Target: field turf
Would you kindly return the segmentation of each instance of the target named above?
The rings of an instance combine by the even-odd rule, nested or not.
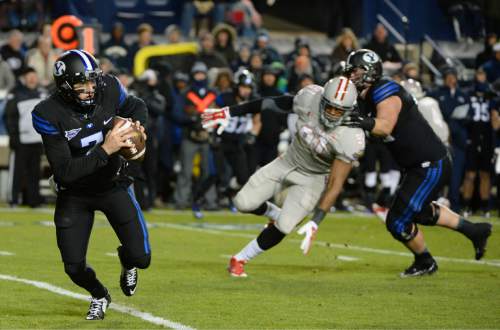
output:
[[[55,239],[55,229],[52,224],[53,209],[0,209],[0,328],[114,328],[146,328],[251,329],[386,328],[408,329],[451,328],[500,328],[500,221],[496,218],[489,219],[494,228],[484,262],[474,262],[472,244],[459,234],[442,228],[423,228],[428,245],[434,256],[438,257],[439,270],[435,275],[421,278],[401,279],[397,275],[413,261],[400,242],[395,241],[375,217],[342,213],[331,215],[324,221],[318,233],[317,242],[308,256],[303,256],[299,248],[300,237],[293,233],[278,246],[247,264],[248,278],[230,278],[226,270],[228,259],[259,232],[267,220],[254,216],[236,215],[225,212],[207,213],[202,221],[194,219],[189,212],[161,210],[146,213],[153,255],[151,268],[139,272],[139,286],[135,296],[129,298],[122,295],[118,282],[120,267],[116,252],[118,240],[102,214],[97,213],[88,253],[88,260],[110,292],[116,309],[109,309],[104,321],[84,321],[89,302],[81,299],[86,292],[74,285],[64,273]]]

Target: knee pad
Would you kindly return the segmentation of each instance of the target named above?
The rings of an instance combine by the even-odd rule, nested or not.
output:
[[[418,229],[417,225],[412,222],[406,222],[406,223],[395,221],[390,214],[389,214],[386,220],[386,227],[393,237],[397,240],[404,243],[412,240],[418,233]]]
[[[436,202],[432,202],[426,206],[422,211],[416,220],[417,223],[428,226],[432,226],[436,225],[440,215],[440,208],[441,206]]]

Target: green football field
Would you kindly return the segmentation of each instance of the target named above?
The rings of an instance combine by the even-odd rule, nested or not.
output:
[[[400,279],[397,275],[413,261],[406,250],[387,233],[383,224],[374,217],[342,213],[330,216],[321,226],[316,243],[309,256],[303,256],[299,248],[300,237],[294,233],[278,246],[257,258],[247,265],[248,278],[230,278],[226,270],[228,259],[259,232],[266,220],[255,216],[235,215],[224,212],[208,213],[203,221],[194,220],[189,212],[162,210],[146,213],[153,255],[151,267],[140,272],[139,285],[135,297],[124,297],[118,283],[120,267],[116,252],[118,240],[102,214],[97,214],[88,254],[88,261],[110,291],[113,301],[104,321],[84,321],[88,306],[85,291],[74,285],[64,273],[55,239],[55,229],[52,224],[53,209],[0,209],[0,328],[160,328],[239,329],[396,328],[500,328],[500,239],[498,218],[491,219],[494,231],[490,239],[485,261],[474,262],[472,244],[459,234],[442,228],[423,228],[430,250],[437,258],[440,269],[435,275],[422,278]]]

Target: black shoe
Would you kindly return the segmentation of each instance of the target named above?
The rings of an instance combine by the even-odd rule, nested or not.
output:
[[[122,268],[120,278],[120,286],[122,290],[123,293],[127,296],[132,296],[135,292],[137,285],[138,277],[138,273],[137,268],[133,268],[129,270],[122,266]]]
[[[430,260],[419,261],[415,261],[412,265],[399,275],[403,278],[409,277],[413,277],[426,275],[430,275],[437,271],[438,270],[438,266],[435,260],[434,259],[430,259]]]
[[[487,241],[492,231],[492,225],[489,223],[478,223],[473,226],[475,226],[477,231],[476,230],[475,238],[471,239],[474,246],[475,254],[475,260],[479,260],[483,257],[486,250]]]
[[[100,299],[92,297],[91,300],[88,313],[87,312],[86,320],[103,320],[107,309],[111,302],[111,298],[109,294],[110,293],[106,293],[106,296]]]

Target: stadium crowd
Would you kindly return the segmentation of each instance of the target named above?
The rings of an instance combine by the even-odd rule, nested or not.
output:
[[[323,85],[328,79],[342,72],[343,64],[350,52],[362,48],[372,49],[382,58],[385,72],[411,91],[424,112],[438,108],[439,118],[429,116],[441,134],[449,129],[449,134],[440,135],[447,143],[453,156],[453,173],[447,191],[442,193],[449,201],[453,210],[469,213],[475,208],[488,217],[491,209],[500,209],[499,195],[492,197],[493,185],[500,193],[500,166],[497,162],[497,133],[500,128],[500,45],[495,34],[486,36],[484,52],[477,54],[474,81],[461,82],[454,67],[440,66],[443,77],[442,85],[432,81],[419,82],[421,75],[417,64],[404,61],[391,42],[383,25],[376,26],[371,37],[363,42],[347,27],[336,38],[330,56],[317,57],[306,37],[296,37],[292,53],[280,53],[273,45],[270,34],[262,28],[262,18],[249,1],[238,1],[231,7],[222,1],[213,8],[199,8],[189,0],[185,5],[180,25],[170,25],[163,31],[156,31],[147,23],[139,24],[134,43],[126,43],[124,26],[118,22],[114,24],[109,38],[103,40],[96,55],[104,72],[117,76],[128,92],[143,99],[148,106],[149,118],[145,125],[148,133],[146,157],[142,163],[133,164],[139,173],[134,188],[138,200],[144,211],[166,203],[180,209],[191,208],[197,217],[202,217],[201,209],[212,210],[227,207],[234,209],[230,199],[256,170],[284,152],[294,135],[294,116],[269,113],[234,118],[222,135],[203,130],[200,116],[206,108],[221,107],[251,100],[259,96],[277,96],[286,93],[294,94],[309,84]],[[16,20],[12,18],[6,42],[0,48],[0,85],[2,132],[9,135],[9,146],[16,156],[9,165],[12,175],[10,205],[25,204],[35,207],[44,203],[39,191],[40,159],[43,151],[40,138],[26,133],[22,128],[31,124],[30,112],[35,104],[53,90],[53,65],[61,50],[54,48],[50,33],[51,25],[37,23],[41,31],[33,44],[27,44]],[[344,197],[357,197],[370,212],[374,203],[386,207],[399,182],[399,170],[381,141],[369,140],[365,154],[344,191]],[[149,68],[136,78],[132,75],[134,55],[143,47],[156,44],[176,44],[185,41],[197,41],[200,51],[195,55],[179,55],[153,58],[149,63]],[[213,12],[208,29],[193,21],[197,13]],[[350,205],[341,200],[336,207],[350,209]],[[235,7],[242,16],[238,18],[226,13],[234,13]]]

